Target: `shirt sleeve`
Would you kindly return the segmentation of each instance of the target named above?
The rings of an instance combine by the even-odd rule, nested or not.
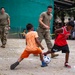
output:
[[[49,15],[51,16],[50,19],[52,19],[53,15],[51,14]]]
[[[35,33],[35,38],[39,37],[38,36],[38,33],[36,31]]]
[[[44,18],[44,12],[40,14],[40,18]]]
[[[11,17],[7,14],[9,13],[6,13],[7,17],[7,19]]]

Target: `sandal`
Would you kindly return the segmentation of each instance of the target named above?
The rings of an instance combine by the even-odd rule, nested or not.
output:
[[[67,63],[65,63],[65,67],[70,68],[72,67]]]

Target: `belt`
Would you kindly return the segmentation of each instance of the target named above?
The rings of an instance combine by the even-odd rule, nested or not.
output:
[[[46,30],[47,29],[39,26],[39,28],[44,29]]]

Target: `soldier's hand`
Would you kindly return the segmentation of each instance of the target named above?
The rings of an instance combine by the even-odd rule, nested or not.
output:
[[[8,30],[10,30],[10,26],[9,25]]]
[[[45,26],[46,29],[50,29],[50,27],[46,25]]]

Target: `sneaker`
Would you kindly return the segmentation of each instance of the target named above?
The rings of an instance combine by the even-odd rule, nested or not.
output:
[[[51,58],[53,58],[59,56],[59,54],[51,54]]]
[[[72,67],[67,63],[65,63],[65,67],[70,68]]]
[[[48,66],[43,60],[42,63],[41,67],[45,67]]]
[[[41,67],[45,67],[49,65],[46,64],[45,65],[41,65]]]
[[[19,65],[19,62],[16,62],[10,66],[11,71],[12,70],[15,69],[16,66]]]

